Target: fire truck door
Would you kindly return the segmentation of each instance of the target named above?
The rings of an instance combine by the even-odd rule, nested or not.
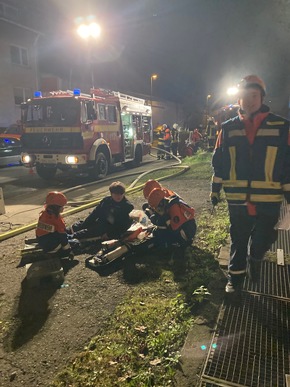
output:
[[[122,122],[124,138],[124,148],[125,158],[127,159],[129,158],[133,158],[134,152],[134,136],[135,130],[132,115],[128,113],[124,114],[122,114]]]

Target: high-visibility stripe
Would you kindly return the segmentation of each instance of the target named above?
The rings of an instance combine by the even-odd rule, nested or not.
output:
[[[272,121],[267,121],[266,124],[270,126],[271,124],[271,126],[278,125],[284,125],[285,123],[285,121],[274,121],[270,122]]]
[[[250,184],[252,188],[253,188],[260,189],[258,188],[267,189],[281,189],[281,185],[280,182],[266,181],[252,181]]]
[[[236,137],[246,136],[246,133],[244,129],[240,129],[242,130],[231,130],[228,135],[229,138]]]
[[[230,180],[236,180],[236,148],[232,146],[229,147],[229,152],[231,160],[230,165],[230,171],[229,176],[230,174]]]
[[[217,183],[223,183],[223,179],[221,178],[216,176],[212,176],[212,182]]]
[[[283,199],[283,195],[279,194],[274,195],[270,195],[264,194],[266,195],[260,194],[251,194],[249,200],[255,202],[281,202]]]
[[[248,200],[254,202],[281,202],[283,199],[283,195],[279,194],[275,195],[259,194],[251,194]],[[245,201],[247,197],[246,193],[231,193],[227,192],[225,193],[227,201],[228,200],[237,200],[241,201],[241,200]]]
[[[230,270],[228,271],[230,274],[237,275],[246,273],[246,269],[237,271]]]
[[[229,200],[241,200],[245,201],[246,199],[246,193],[232,193],[226,192],[225,195],[226,195],[226,199]]]
[[[284,191],[290,191],[290,184],[289,183],[287,184],[282,185],[283,192]]]
[[[223,182],[223,186],[226,187],[247,187],[248,185],[248,181],[246,180],[224,180]]]
[[[279,129],[258,129],[256,136],[256,137],[271,136],[279,136]]]
[[[276,147],[271,146],[267,146],[265,162],[264,169],[266,183],[273,180],[273,172],[277,154],[278,148]]]

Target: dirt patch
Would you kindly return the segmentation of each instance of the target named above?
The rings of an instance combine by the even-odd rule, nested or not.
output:
[[[24,234],[1,242],[2,257],[0,263],[1,278],[0,293],[0,386],[48,386],[57,372],[61,370],[67,362],[86,346],[92,336],[96,336],[105,325],[109,317],[116,307],[124,298],[127,293],[134,285],[127,283],[122,269],[107,276],[101,276],[95,272],[85,267],[86,254],[77,256],[75,260],[64,265],[65,277],[64,284],[60,287],[56,287],[51,284],[44,284],[39,288],[28,288],[25,279],[26,272],[24,268],[16,268],[20,258],[20,249],[24,244]],[[200,368],[204,355],[195,357],[188,356],[193,346],[210,339],[210,331],[214,323],[214,319],[209,318],[196,325],[196,332],[192,331],[184,348],[183,370],[177,378],[176,386],[193,386],[196,379],[196,374]],[[196,209],[197,217],[203,208],[208,208],[209,183],[205,181],[193,181],[183,178],[164,182],[164,184],[177,192]],[[129,198],[136,208],[141,208],[143,201],[142,195],[135,195]],[[90,210],[86,210],[82,213],[66,218],[68,224],[86,216]],[[218,302],[213,302],[213,313],[217,312]],[[34,238],[34,231],[29,231],[25,236]],[[222,285],[217,285],[218,292],[222,293]]]

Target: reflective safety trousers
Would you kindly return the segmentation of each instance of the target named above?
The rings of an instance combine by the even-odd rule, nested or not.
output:
[[[248,140],[243,122],[237,117],[227,121],[222,125],[221,140],[213,155],[212,164],[214,169],[213,182],[223,187],[225,192],[227,201],[233,204],[240,204],[246,201],[254,203],[280,203],[283,199],[283,194],[290,195],[290,142],[289,121],[270,112],[258,128],[253,144],[251,145]]]

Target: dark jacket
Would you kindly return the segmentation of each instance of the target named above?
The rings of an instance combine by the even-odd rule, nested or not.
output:
[[[245,202],[260,203],[281,203],[284,195],[288,202],[290,202],[290,147],[289,124],[287,120],[270,112],[263,120],[259,126],[252,145],[250,143],[246,135],[245,126],[242,120],[238,116],[225,122],[222,126],[220,137],[213,155],[212,163],[214,170],[212,189],[213,192],[218,192],[223,185],[226,196],[227,202],[240,204]],[[260,111],[265,112],[267,108],[264,104]]]
[[[88,229],[96,227],[97,223],[102,225],[102,227],[105,231],[109,238],[118,238],[132,225],[132,220],[129,216],[129,214],[135,207],[124,197],[121,202],[115,202],[110,195],[102,199],[97,207],[93,211],[85,220],[82,224],[82,229]]]

